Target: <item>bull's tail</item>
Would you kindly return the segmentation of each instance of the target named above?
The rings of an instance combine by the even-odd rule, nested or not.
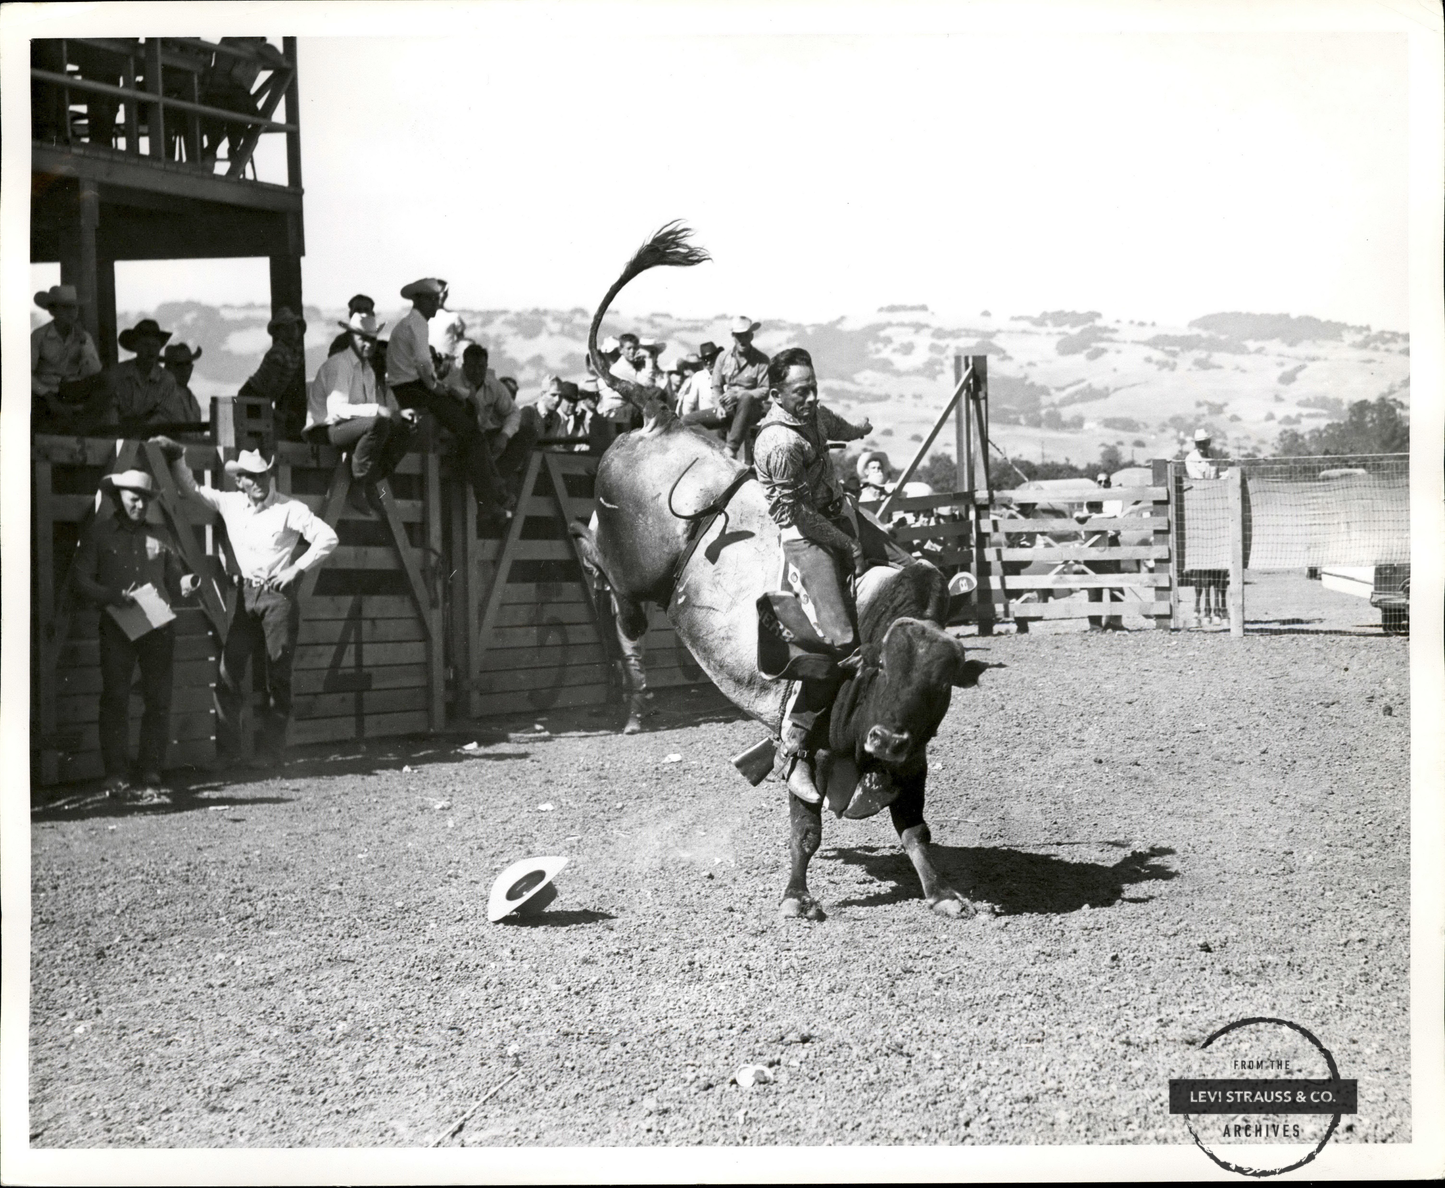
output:
[[[677,219],[658,230],[641,246],[606,293],[591,322],[588,338],[588,354],[599,376],[628,401],[643,411],[649,424],[666,423],[672,416],[657,390],[612,376],[598,349],[597,340],[602,319],[618,293],[633,279],[645,271],[658,266],[692,266],[712,259],[707,252],[689,242],[692,231]]]

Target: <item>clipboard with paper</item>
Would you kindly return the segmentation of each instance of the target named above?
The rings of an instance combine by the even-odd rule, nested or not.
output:
[[[108,605],[105,610],[126,633],[129,639],[133,641],[155,629],[173,621],[177,616],[151,582],[128,591],[134,601],[122,606]]]

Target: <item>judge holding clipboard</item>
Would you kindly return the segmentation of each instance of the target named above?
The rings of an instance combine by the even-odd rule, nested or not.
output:
[[[99,736],[106,776],[105,794],[122,800],[151,801],[163,797],[161,778],[167,747],[173,678],[175,599],[193,595],[201,579],[189,572],[175,544],[164,530],[147,522],[148,507],[157,492],[152,476],[136,469],[102,476],[99,488],[112,500],[114,515],[93,520],[81,542],[74,571],[76,587],[101,608],[98,639],[103,682],[99,711]],[[135,786],[130,782],[127,744],[130,690],[137,662],[140,668],[144,707],[137,764],[139,777]]]

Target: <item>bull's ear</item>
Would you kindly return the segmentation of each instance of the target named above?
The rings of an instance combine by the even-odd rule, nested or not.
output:
[[[970,671],[968,662],[965,657],[965,648],[961,639],[954,637],[953,642],[956,649],[956,663],[951,683],[956,687],[961,687],[973,683],[973,675]]]

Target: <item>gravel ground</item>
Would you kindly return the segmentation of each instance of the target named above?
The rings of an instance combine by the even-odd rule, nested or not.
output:
[[[777,782],[750,788],[725,762],[759,735],[712,691],[668,692],[644,735],[622,738],[616,711],[528,718],[453,737],[299,753],[280,777],[194,785],[170,807],[125,808],[85,801],[82,788],[51,789],[33,814],[31,1121],[32,1146],[403,1146],[429,1144],[493,1090],[449,1144],[1187,1143],[1183,1121],[1167,1114],[1167,1086],[1208,1032],[1241,1015],[1280,1015],[1312,1029],[1360,1084],[1360,1109],[1334,1141],[1409,1141],[1408,640],[1381,636],[1377,610],[1300,580],[1252,589],[1251,620],[1303,618],[1288,634],[1084,633],[1076,623],[976,640],[972,656],[990,665],[976,689],[960,691],[931,753],[930,817],[944,874],[1002,913],[958,923],[928,912],[885,815],[863,822],[828,820],[810,881],[830,913],[821,925],[776,919],[785,874],[786,804]],[[496,872],[520,856],[566,853],[558,901],[532,924],[487,925],[485,899]],[[752,1063],[772,1077],[749,1090],[731,1079]]]

